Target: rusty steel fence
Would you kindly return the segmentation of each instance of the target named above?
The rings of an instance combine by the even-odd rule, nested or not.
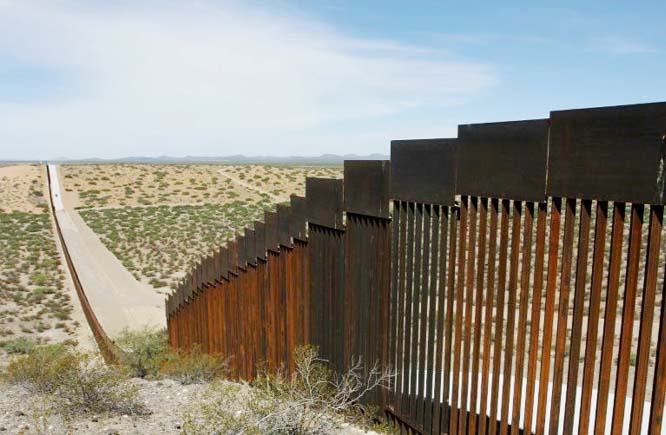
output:
[[[666,103],[550,112],[548,119],[459,126],[457,138],[392,141],[390,161],[345,161],[344,180],[307,178],[305,198],[292,196],[290,206],[282,205],[217,252],[201,261],[166,302],[170,344],[186,350],[194,345],[230,356],[234,376],[251,380],[261,368],[293,370],[292,350],[300,344],[312,343],[335,368],[343,371],[355,357],[363,357],[366,371],[375,361],[395,371],[389,390],[374,391],[364,400],[381,408],[399,431],[407,433],[491,434],[664,433],[662,421],[666,395],[666,317],[664,303],[666,251],[663,216],[666,169]]]

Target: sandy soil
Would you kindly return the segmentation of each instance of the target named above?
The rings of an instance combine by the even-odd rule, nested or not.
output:
[[[0,166],[0,211],[43,212],[46,204],[44,188],[44,178],[43,167],[36,165],[15,165],[13,166]]]

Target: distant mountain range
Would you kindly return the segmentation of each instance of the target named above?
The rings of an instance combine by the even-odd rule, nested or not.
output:
[[[367,155],[345,154],[346,155],[326,154],[318,156],[291,156],[287,157],[265,156],[250,156],[238,155],[214,157],[199,157],[195,156],[175,157],[170,156],[148,157],[128,157],[113,159],[90,158],[86,159],[71,159],[63,157],[49,160],[47,162],[53,163],[76,164],[132,163],[155,164],[163,164],[167,163],[176,164],[211,163],[246,164],[280,164],[284,165],[288,164],[293,165],[332,165],[341,164],[345,160],[388,160],[390,156],[376,153]],[[4,161],[0,160],[0,164],[21,163],[34,163],[39,161]]]

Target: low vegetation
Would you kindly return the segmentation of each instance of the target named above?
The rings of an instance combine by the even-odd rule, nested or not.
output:
[[[151,379],[169,378],[175,380],[184,385],[209,382],[216,378],[224,376],[228,370],[228,362],[219,355],[214,355],[203,352],[201,348],[196,346],[188,351],[179,351],[171,349],[168,344],[166,335],[162,331],[147,329],[139,331],[123,331],[115,341],[123,351],[123,357],[121,363],[130,376]]]
[[[103,242],[137,279],[163,292],[171,288],[202,255],[210,253],[234,236],[235,232],[261,218],[264,210],[273,207],[276,203],[288,201],[291,194],[304,194],[306,176],[342,177],[342,167],[327,166],[297,167],[250,165],[182,165],[106,164],[102,165],[64,165],[61,170],[68,202],[77,205],[84,220],[100,237]]]
[[[50,400],[57,412],[67,417],[102,413],[125,414],[139,414],[144,412],[143,406],[139,403],[136,388],[128,384],[124,375],[115,368],[104,365],[100,358],[88,353],[80,353],[60,345],[37,347],[33,352],[12,360],[7,368],[6,379],[9,383],[21,385],[32,392],[49,395]]]
[[[217,433],[232,434],[330,434],[350,424],[380,431],[387,431],[388,427],[376,423],[374,410],[362,405],[364,395],[377,388],[386,388],[392,375],[389,371],[380,369],[376,364],[365,377],[360,359],[347,372],[338,374],[332,370],[327,362],[320,358],[313,347],[305,346],[295,350],[296,369],[292,375],[264,373],[249,385],[219,382],[211,386],[210,399],[203,407],[199,406],[187,414],[184,432],[190,435],[200,435]]]
[[[177,206],[131,207],[111,209],[93,209],[81,210],[81,215],[87,224],[98,234],[105,245],[125,266],[137,279],[158,288],[168,290],[168,286],[173,286],[203,253],[210,253],[234,236],[235,232],[243,228],[249,223],[263,216],[264,210],[270,206],[270,202],[245,203],[238,200],[224,205],[209,204],[194,206]]]
[[[305,166],[301,167],[254,165],[193,164],[189,165],[161,164],[95,164],[93,165],[63,165],[62,171],[65,190],[79,207],[90,208],[122,207],[126,206],[223,204],[236,200],[256,202],[262,199],[269,199],[277,202],[288,200],[290,194],[304,194],[306,176],[333,177],[342,177],[341,167],[331,166]]]
[[[71,319],[73,307],[70,296],[65,287],[64,271],[60,263],[49,214],[45,211],[41,213],[14,211],[0,213],[0,347],[9,352],[14,351],[18,338],[27,337],[44,343],[64,340],[73,335],[78,324]]]
[[[141,395],[142,386],[165,379],[173,379],[183,384],[204,383],[197,398],[181,415],[183,433],[194,435],[205,434],[321,434],[337,433],[350,425],[381,431],[388,429],[376,420],[376,410],[362,405],[365,394],[377,388],[385,388],[393,375],[375,365],[365,377],[362,363],[358,359],[347,372],[337,375],[310,345],[295,351],[296,370],[290,376],[283,373],[264,373],[248,384],[224,380],[226,364],[221,357],[207,354],[196,348],[188,352],[174,352],[167,344],[164,332],[152,330],[122,332],[118,342],[126,356],[117,367],[105,366],[98,354],[79,352],[67,345],[34,345],[24,354],[13,358],[0,379],[10,384],[22,387],[39,400],[33,413],[38,421],[53,423],[54,416],[65,422],[80,422],[89,419],[136,416],[143,419],[156,410],[147,407]],[[137,381],[133,377],[142,377],[145,381]],[[50,429],[39,433],[53,433]]]
[[[58,252],[48,206],[45,182],[45,167],[37,165],[0,166],[0,360],[10,353],[23,353],[31,346],[37,343],[50,343],[71,339],[75,334],[78,324],[72,318],[73,307],[69,292],[65,285],[65,274]]]

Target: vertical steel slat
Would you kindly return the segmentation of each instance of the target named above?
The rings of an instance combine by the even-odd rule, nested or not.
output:
[[[647,381],[647,375],[651,342],[651,337],[655,307],[657,279],[659,264],[659,249],[660,251],[663,214],[663,206],[651,205],[650,210],[650,217],[645,275],[640,325],[638,351],[634,387],[632,397],[632,405],[630,427],[639,434],[641,429]]]
[[[257,317],[260,322],[257,326],[258,332],[260,333],[259,354],[259,362],[264,363],[267,359],[267,339],[265,325],[265,318],[264,314],[266,311],[266,288],[267,284],[266,275],[267,265],[265,259],[259,258],[257,260],[258,279],[257,292],[258,301],[257,312]]]
[[[463,310],[464,295],[465,257],[467,252],[466,243],[467,227],[468,197],[462,196],[461,201],[459,228],[459,247],[457,265],[458,269],[457,272],[458,280],[456,288],[455,323],[453,358],[452,395],[450,413],[450,425],[449,434],[459,434],[459,420],[462,412],[459,408],[459,386],[461,382],[461,365],[462,329],[464,309]]]
[[[532,308],[530,324],[530,335],[528,359],[525,411],[524,429],[530,434],[532,430],[532,424],[535,396],[535,389],[537,381],[536,369],[537,369],[541,312],[541,300],[542,296],[545,253],[546,223],[547,215],[547,203],[543,202],[538,204],[535,257],[534,266],[534,273],[532,297]]]
[[[348,272],[345,277],[344,300],[340,302],[343,304],[343,317],[345,336],[344,360],[346,365],[353,358],[360,356],[358,337],[360,334],[358,313],[356,308],[366,306],[358,299],[363,297],[363,295],[359,295],[356,290],[361,287],[358,282],[359,278],[359,271],[355,270],[356,273],[351,273],[353,264],[361,259],[356,256],[360,247],[355,243],[356,239],[356,231],[359,229],[356,215],[349,213],[347,215],[346,236],[349,243],[349,249],[346,253],[345,257],[346,267],[349,267]],[[370,290],[366,288],[366,292]]]
[[[448,398],[448,394],[442,397],[442,391],[444,387],[442,380],[443,363],[443,359],[447,358],[446,349],[444,324],[447,296],[448,283],[447,264],[447,238],[449,231],[449,217],[450,209],[447,207],[440,207],[440,217],[441,227],[439,244],[441,248],[441,252],[439,256],[439,267],[437,293],[437,323],[436,342],[437,348],[434,355],[435,359],[434,407],[433,426],[433,433],[438,434],[443,432],[442,409]]]
[[[491,199],[490,210],[490,222],[488,252],[487,286],[486,291],[486,303],[484,317],[484,334],[483,355],[482,374],[480,419],[479,432],[484,435],[487,430],[487,420],[493,426],[497,416],[488,415],[487,405],[489,385],[490,362],[492,327],[495,281],[497,233],[498,219],[498,201],[495,199]],[[482,199],[482,209],[487,208],[488,203],[488,199]]]
[[[666,301],[662,298],[666,293],[666,279],[664,279],[662,287],[662,297],[658,338],[658,342],[656,352],[656,357],[655,370],[650,409],[648,434],[660,434],[662,431],[663,418],[666,395]]]
[[[413,293],[414,249],[414,232],[415,226],[414,221],[415,207],[415,203],[408,203],[407,208],[407,261],[406,270],[405,319],[404,329],[405,331],[403,369],[403,407],[401,410],[402,415],[406,417],[410,415],[411,410],[410,406],[411,402],[410,395],[413,394],[410,383],[411,357],[411,337],[412,311],[411,307],[413,303],[412,297]]]
[[[406,290],[406,248],[407,244],[406,240],[407,230],[407,204],[403,202],[399,202],[399,243],[399,263],[398,261],[399,271],[395,273],[398,275],[398,299],[397,322],[397,344],[396,367],[397,375],[395,385],[396,401],[394,410],[399,413],[403,413],[404,395],[405,391],[404,384],[404,372],[405,368],[404,364],[405,346],[404,348],[405,336],[405,322]]]
[[[591,200],[581,200],[581,214],[579,226],[577,258],[573,309],[574,310],[569,348],[569,365],[567,375],[567,388],[565,402],[565,413],[563,425],[564,434],[573,434],[574,416],[576,405],[576,395],[582,331],[585,292],[587,276],[590,224],[591,206]]]
[[[628,385],[628,376],[631,352],[634,319],[637,291],[643,218],[644,206],[640,204],[632,204],[631,211],[629,246],[625,284],[625,291],[624,298],[617,373],[616,380],[615,399],[613,412],[612,429],[613,433],[619,433],[622,429]]]
[[[336,345],[334,349],[334,353],[338,358],[337,366],[339,371],[346,366],[343,358],[344,346],[344,326],[340,320],[343,318],[342,307],[342,299],[344,296],[344,281],[345,271],[344,267],[345,243],[344,231],[332,229],[328,231],[332,233],[335,242],[333,255],[335,256],[332,262],[331,272],[334,273],[332,289],[334,289],[336,297],[336,303],[334,306],[332,321],[334,326],[337,326],[338,330],[333,332],[336,340]]]
[[[569,298],[571,283],[574,229],[576,210],[576,199],[567,198],[566,202],[564,232],[562,255],[562,266],[560,278],[560,289],[556,340],[555,359],[553,367],[553,391],[551,399],[550,426],[550,433],[554,434],[558,433],[561,401],[561,394],[563,379],[564,361],[567,329]]]
[[[430,247],[431,207],[428,203],[423,206],[423,234],[421,266],[420,305],[418,313],[419,322],[418,363],[417,391],[416,389],[417,401],[416,423],[421,428],[425,426],[424,416],[424,404],[425,388],[424,384],[427,343],[426,340],[428,307],[427,309],[428,298],[430,291],[429,273]]]
[[[489,433],[492,435],[496,434],[497,427],[499,388],[499,380],[502,357],[502,341],[504,321],[503,314],[503,310],[505,298],[506,282],[506,273],[508,248],[509,200],[501,200],[500,245],[498,263],[498,274],[497,297],[495,304],[495,337],[493,355],[493,373],[492,378],[491,411]]]
[[[537,427],[536,434],[540,435],[544,433],[546,411],[548,396],[549,373],[551,352],[552,334],[555,300],[557,277],[557,270],[559,255],[559,239],[562,201],[561,198],[552,198],[552,203],[548,255],[547,278],[546,293],[543,336],[542,342],[541,365],[537,411]]]
[[[412,331],[411,336],[410,369],[410,417],[413,423],[417,416],[417,408],[420,401],[418,397],[418,379],[419,323],[420,319],[419,312],[419,298],[423,291],[421,276],[421,264],[423,255],[422,248],[423,226],[423,204],[417,203],[415,210],[415,233],[414,256],[414,276],[412,298],[411,305],[412,317],[410,325]],[[418,427],[418,422],[416,419],[416,424]]]
[[[588,325],[586,333],[586,344],[582,391],[578,431],[579,435],[587,435],[589,429],[592,393],[596,358],[597,338],[600,312],[601,294],[603,275],[608,207],[608,203],[603,201],[596,201],[593,262],[592,267],[592,276],[588,314]]]
[[[258,315],[258,310],[260,306],[259,285],[259,266],[257,261],[256,265],[251,265],[247,267],[251,270],[251,278],[250,291],[248,295],[250,302],[250,314],[248,317],[249,323],[249,327],[252,336],[251,351],[252,358],[251,363],[251,370],[250,379],[254,379],[257,374],[257,365],[261,358],[259,351],[261,337],[260,336],[260,318]]]
[[[534,204],[529,201],[526,205],[523,232],[522,255],[522,262],[520,276],[520,294],[518,328],[516,351],[515,378],[514,384],[513,409],[511,421],[511,434],[516,435],[519,433],[521,408],[523,405],[522,395],[523,375],[523,369],[525,353],[526,333],[529,298],[530,276],[531,268],[532,246],[532,234],[534,214]]]
[[[616,202],[613,206],[613,219],[610,252],[610,260],[608,277],[601,358],[600,362],[598,395],[594,433],[598,435],[603,435],[605,431],[607,408],[608,404],[612,359],[617,311],[617,304],[622,251],[623,233],[625,218],[625,204]]]
[[[440,207],[435,204],[432,208],[432,220],[431,253],[429,285],[429,294],[428,298],[429,302],[427,344],[427,362],[424,379],[425,393],[424,431],[432,433],[433,428],[433,407],[435,402],[433,390],[434,380],[433,372],[435,365],[435,351],[436,332],[438,299],[439,252],[440,226]],[[443,310],[438,313],[443,313]]]
[[[364,292],[355,292],[353,287],[344,290],[355,293],[349,296],[354,308],[349,322],[344,322],[345,337],[350,337],[352,352],[344,363],[348,364],[353,355],[360,357],[367,362],[362,369],[364,377],[366,374],[366,366],[374,362],[369,354],[366,344],[372,331],[366,327],[366,322],[371,323],[374,312],[378,309],[372,295],[374,289],[372,285],[363,286],[364,276],[372,266],[368,265],[361,270],[353,269],[353,263],[361,261],[367,264],[367,256],[366,249],[371,248],[365,244],[360,243],[362,228],[368,230],[364,218],[347,212],[347,223],[345,233],[349,242],[350,252],[345,257],[350,260],[345,266],[350,266],[346,274],[346,283],[354,283],[360,288],[364,288]],[[359,307],[374,307],[362,316]]]
[[[400,208],[399,201],[393,201],[393,214],[391,222],[391,245],[390,249],[391,261],[391,284],[389,320],[389,366],[396,370],[399,369],[397,362],[397,342],[398,332],[397,328],[398,298],[398,277],[400,265],[398,249],[400,233],[399,228],[400,222],[399,218]],[[397,372],[396,377],[389,380],[389,391],[390,405],[395,408],[396,404],[396,388]]]
[[[376,274],[378,287],[381,293],[378,298],[381,308],[378,312],[380,316],[379,324],[374,326],[377,330],[379,348],[377,346],[379,362],[382,367],[387,367],[390,359],[389,353],[388,330],[390,323],[389,303],[390,299],[390,270],[391,266],[390,259],[391,245],[390,220],[382,218],[374,220],[378,226],[379,235],[377,236],[378,246],[377,250],[372,254],[376,256],[377,267],[378,269]],[[379,406],[383,409],[388,402],[388,391],[385,389],[380,389],[376,391],[380,398]]]
[[[457,244],[458,240],[457,233],[460,209],[449,209],[449,223],[450,227],[449,232],[450,245],[448,262],[447,283],[447,304],[445,322],[445,341],[443,385],[443,400],[446,404],[444,417],[441,425],[444,429],[449,426],[452,419],[452,406],[448,396],[451,389],[451,374],[452,360],[453,317],[456,280],[455,271],[457,255]]]
[[[508,310],[506,330],[506,341],[504,362],[501,421],[500,430],[500,434],[504,435],[508,433],[509,417],[509,405],[511,397],[511,378],[513,359],[513,350],[515,331],[516,299],[519,265],[519,257],[521,248],[520,231],[522,212],[522,203],[519,201],[513,201],[510,266],[507,310]]]
[[[284,268],[283,273],[283,278],[285,310],[284,318],[285,330],[285,349],[284,356],[289,374],[293,373],[295,366],[292,354],[297,342],[297,320],[296,299],[298,292],[294,279],[294,248],[281,246],[281,256],[285,256],[282,266]]]
[[[487,221],[487,201],[483,199],[479,200],[476,196],[473,200],[474,208],[480,201],[478,231],[478,251],[476,271],[476,285],[475,308],[473,348],[472,355],[472,370],[471,398],[470,403],[471,415],[469,427],[469,432],[476,433],[477,429],[477,409],[478,385],[482,325],[483,292],[484,288],[485,257]],[[485,412],[479,412],[478,419],[485,420]]]
[[[472,330],[473,326],[472,322],[474,298],[474,285],[476,237],[477,213],[478,204],[475,197],[467,197],[468,216],[467,220],[469,228],[467,261],[464,278],[465,282],[465,315],[463,337],[463,355],[462,370],[463,378],[461,396],[461,412],[460,433],[464,434],[468,433],[468,424],[472,426],[468,420],[474,418],[475,410],[468,413],[468,394],[470,379],[470,362]]]
[[[364,376],[367,376],[371,364],[373,364],[377,361],[375,351],[377,340],[377,325],[378,313],[382,308],[378,299],[377,284],[376,280],[369,282],[368,278],[375,276],[376,264],[371,258],[371,252],[376,250],[377,234],[377,230],[373,226],[368,217],[363,216],[360,219],[362,226],[358,227],[369,236],[364,244],[360,236],[356,242],[360,244],[361,260],[366,266],[361,268],[360,274],[361,282],[363,283],[361,288],[366,288],[367,292],[361,292],[364,297],[365,305],[360,306],[376,307],[370,311],[367,316],[363,316],[359,313],[357,317],[360,325],[359,330],[360,335],[361,349],[359,353],[366,362],[364,365]],[[376,390],[370,392],[367,398],[370,403],[376,403]]]

